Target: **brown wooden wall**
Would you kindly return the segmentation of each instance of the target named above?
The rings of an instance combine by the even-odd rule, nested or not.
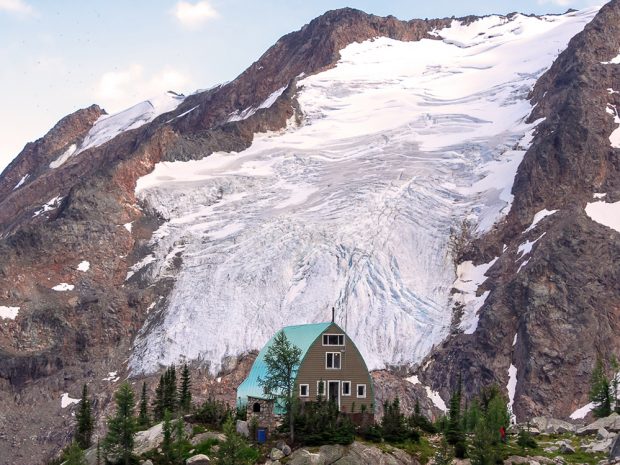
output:
[[[295,387],[297,396],[299,396],[299,384],[310,384],[309,397],[299,399],[303,401],[313,401],[317,399],[317,382],[321,380],[325,381],[325,392],[328,393],[328,381],[351,381],[351,396],[342,396],[342,387],[340,383],[340,409],[345,412],[351,412],[352,407],[355,402],[355,412],[360,412],[361,406],[365,404],[368,412],[373,414],[374,402],[374,391],[371,378],[363,358],[353,342],[339,326],[332,323],[317,339],[308,350],[299,369]],[[323,335],[327,333],[336,334],[345,334],[345,347],[322,345]],[[341,369],[325,369],[325,352],[341,352]],[[366,398],[357,398],[357,384],[366,384]]]

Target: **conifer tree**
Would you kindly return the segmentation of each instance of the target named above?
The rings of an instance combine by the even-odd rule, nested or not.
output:
[[[164,416],[164,386],[165,380],[164,375],[161,375],[159,382],[156,388],[155,394],[155,398],[153,400],[153,415],[155,420],[158,421],[162,420]]]
[[[610,383],[604,372],[604,367],[601,358],[598,358],[591,377],[590,400],[596,404],[593,410],[594,416],[598,418],[609,416],[611,413],[611,408],[612,402],[610,390]]]
[[[70,447],[66,451],[63,464],[66,465],[87,465],[87,461],[86,461],[84,452],[76,442],[73,442]]]
[[[272,345],[268,348],[264,359],[267,370],[267,374],[265,379],[258,378],[258,383],[263,389],[266,395],[274,399],[284,399],[285,410],[288,415],[289,434],[292,443],[294,440],[294,411],[293,407],[294,399],[294,384],[295,382],[294,371],[299,366],[302,350],[288,339],[284,331],[280,331],[275,337]]]
[[[459,374],[457,388],[451,398],[450,403],[449,414],[446,435],[447,442],[454,447],[454,453],[457,458],[464,458],[466,454],[466,446],[465,435],[462,426],[461,416],[462,384],[461,377]]]
[[[226,441],[220,444],[217,454],[218,462],[217,460],[218,465],[248,465],[254,462],[254,459],[247,457],[247,454],[244,454],[244,450],[247,446],[247,444],[243,438],[237,433],[232,419],[228,419],[224,425],[224,433],[226,436]]]
[[[620,391],[620,364],[617,359],[615,355],[613,355],[611,360],[612,374],[611,386],[613,409],[616,413],[620,414],[620,403],[619,399]]]
[[[77,423],[75,437],[76,442],[81,449],[87,449],[92,444],[92,436],[94,428],[94,419],[93,419],[90,401],[88,397],[88,392],[87,385],[84,384],[79,408],[76,414],[76,419]]]
[[[184,363],[181,376],[181,384],[179,392],[179,406],[180,410],[184,413],[188,413],[191,407],[191,379],[189,370],[187,364]]]
[[[101,454],[100,442],[98,438],[97,442],[96,453],[96,465],[102,465]]]
[[[164,375],[163,396],[163,404],[164,410],[168,410],[173,415],[177,410],[177,406],[178,400],[177,395],[177,391],[176,370],[174,365],[171,365],[167,370]]]
[[[173,461],[173,449],[172,432],[171,415],[169,411],[165,409],[164,415],[164,419],[162,429],[163,435],[163,439],[161,447],[162,448],[162,452],[167,462],[169,463]]]
[[[183,451],[183,447],[185,440],[185,433],[184,422],[183,418],[179,416],[176,421],[175,426],[174,456],[175,460],[180,461],[182,460]]]
[[[136,421],[134,415],[134,393],[129,383],[125,382],[119,388],[115,394],[116,408],[115,416],[110,419],[108,423],[108,432],[104,441],[104,449],[107,456],[112,455],[120,457],[125,465],[129,465],[131,461],[132,452],[134,441],[134,433],[136,429]]]
[[[148,413],[148,399],[146,387],[146,383],[143,381],[140,403],[138,421],[138,426],[141,428],[148,428],[150,424],[150,421]]]

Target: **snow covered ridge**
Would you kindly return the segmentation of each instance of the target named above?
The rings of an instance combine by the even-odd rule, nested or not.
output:
[[[137,104],[121,112],[111,115],[103,115],[97,120],[82,142],[79,147],[74,144],[70,146],[67,150],[49,165],[52,169],[60,167],[71,158],[88,149],[102,145],[122,133],[129,130],[135,129],[153,120],[160,115],[174,110],[184,101],[185,97],[170,91],[162,95]]]
[[[536,124],[524,123],[532,110],[526,94],[567,43],[597,12],[593,10],[540,18],[521,16],[484,18],[466,26],[454,21],[451,27],[436,32],[444,39],[403,42],[382,38],[346,46],[336,67],[300,80],[299,104],[305,115],[303,126],[255,136],[252,147],[239,153],[216,153],[200,161],[159,163],[152,173],[138,180],[136,194],[150,208],[167,220],[152,237],[153,259],[139,264],[146,277],[153,280],[173,274],[176,283],[165,305],[161,305],[136,339],[130,365],[134,373],[145,372],[184,358],[206,361],[216,373],[223,358],[259,348],[280,326],[329,320],[331,306],[336,306],[336,318],[356,342],[371,369],[419,361],[448,334],[453,302],[449,294],[457,277],[449,249],[450,231],[466,217],[483,233],[510,210],[514,175],[533,137]],[[477,313],[486,296],[477,297],[478,277],[466,294],[475,299],[470,308],[467,330],[475,331]],[[167,265],[176,253],[183,258],[178,272]]]
[[[19,312],[20,308],[21,307],[19,307],[0,306],[0,319],[7,319],[14,320],[17,316]]]

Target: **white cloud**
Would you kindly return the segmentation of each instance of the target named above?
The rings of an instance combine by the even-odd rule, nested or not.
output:
[[[208,21],[219,17],[218,13],[208,1],[200,1],[196,3],[192,3],[185,1],[179,1],[174,8],[172,12],[173,14],[183,26],[190,28],[196,28]]]
[[[169,90],[183,92],[191,89],[192,81],[190,77],[170,67],[166,67],[153,74],[148,75],[141,64],[133,64],[125,69],[103,73],[96,86],[95,95],[101,105],[110,113],[117,112],[146,99],[154,97]]]
[[[5,11],[10,13],[14,13],[24,15],[29,15],[34,13],[34,8],[30,5],[26,3],[22,0],[0,0],[0,11]]]

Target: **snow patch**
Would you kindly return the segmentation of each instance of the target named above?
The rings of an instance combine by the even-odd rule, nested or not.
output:
[[[453,284],[453,288],[460,292],[454,294],[453,298],[454,304],[459,304],[463,306],[463,312],[459,328],[466,334],[473,334],[477,327],[479,319],[478,313],[491,291],[486,291],[480,295],[477,295],[478,287],[487,280],[486,273],[493,265],[497,261],[498,257],[486,264],[474,265],[472,261],[466,261],[458,265],[457,270],[457,279]]]
[[[256,113],[259,109],[263,109],[271,107],[275,102],[282,94],[286,88],[286,85],[270,94],[257,108],[251,107],[232,113],[226,122],[231,122],[244,120],[250,117]]]
[[[88,149],[102,145],[123,132],[138,128],[143,125],[150,122],[160,115],[174,110],[184,101],[185,97],[170,91],[164,94],[140,103],[116,114],[112,115],[103,115],[97,120],[84,139],[74,155],[76,155]]]
[[[586,417],[588,413],[592,411],[595,407],[597,405],[593,402],[591,402],[577,409],[569,415],[570,419],[575,420],[582,419]]]
[[[546,235],[546,232],[543,232],[538,238],[533,241],[526,240],[526,241],[518,246],[517,254],[518,253],[519,254],[519,258],[521,258],[530,253],[533,247],[540,239]]]
[[[610,142],[612,147],[616,148],[620,148],[620,116],[618,113],[617,108],[608,105],[607,112],[614,117],[614,124],[617,125],[615,129],[612,132],[609,137]]]
[[[446,404],[437,391],[433,391],[432,389],[427,386],[423,386],[425,389],[427,396],[440,411],[447,412],[448,410]],[[416,375],[406,378],[406,380],[415,385],[421,383]]]
[[[15,186],[13,189],[14,190],[15,190],[22,186],[30,175],[31,174],[25,174]]]
[[[620,53],[619,55],[615,57],[611,60],[607,62],[602,62],[600,63],[606,65],[611,64],[620,64]]]
[[[78,272],[79,271],[86,272],[90,269],[90,263],[87,261],[81,261],[77,267]]]
[[[66,283],[61,283],[57,285],[53,287],[52,286],[52,290],[63,292],[66,291],[71,291],[74,289],[74,285]]]
[[[593,196],[594,199],[601,199],[606,197],[607,193],[594,193]]]
[[[64,164],[76,151],[77,149],[77,145],[75,144],[71,144],[67,150],[57,158],[49,164],[49,168],[53,169],[57,168]]]
[[[524,234],[530,231],[535,228],[538,223],[544,218],[548,216],[552,215],[558,211],[559,210],[550,210],[544,209],[537,212],[534,216],[534,218],[531,224],[523,233]]]
[[[51,199],[38,210],[33,213],[33,217],[36,217],[43,213],[54,210],[55,209],[59,207],[63,198],[64,197],[58,196],[55,197]]]
[[[123,224],[123,226],[130,234],[132,231],[132,226],[133,222],[131,222]]]
[[[592,220],[617,231],[620,232],[620,202],[610,203],[600,201],[596,202],[588,203],[585,208],[585,212]]]
[[[518,333],[515,333],[512,344],[513,347],[516,346],[518,338]]]
[[[117,374],[117,372],[115,371],[113,372],[109,372],[107,377],[103,378],[102,380],[104,381],[115,382],[119,380],[120,378]]]
[[[517,368],[512,364],[511,364],[508,371],[509,380],[508,381],[507,388],[509,399],[507,406],[510,414],[510,421],[512,425],[516,424],[516,416],[513,412],[513,408],[516,389],[517,383]],[[516,341],[516,334],[515,336],[515,343]]]
[[[521,270],[523,268],[529,263],[530,259],[529,258],[525,260],[520,264],[520,265],[517,271],[517,275]]]
[[[73,404],[77,404],[82,400],[80,399],[76,399],[69,397],[69,393],[63,393],[61,399],[61,408],[65,408]]]
[[[0,306],[0,319],[9,319],[14,320],[17,316],[19,312],[20,308],[21,307],[19,307]]]
[[[131,267],[126,276],[125,280],[127,280],[133,276],[136,272],[148,265],[156,261],[156,259],[154,255],[153,254],[149,254],[142,259]]]

